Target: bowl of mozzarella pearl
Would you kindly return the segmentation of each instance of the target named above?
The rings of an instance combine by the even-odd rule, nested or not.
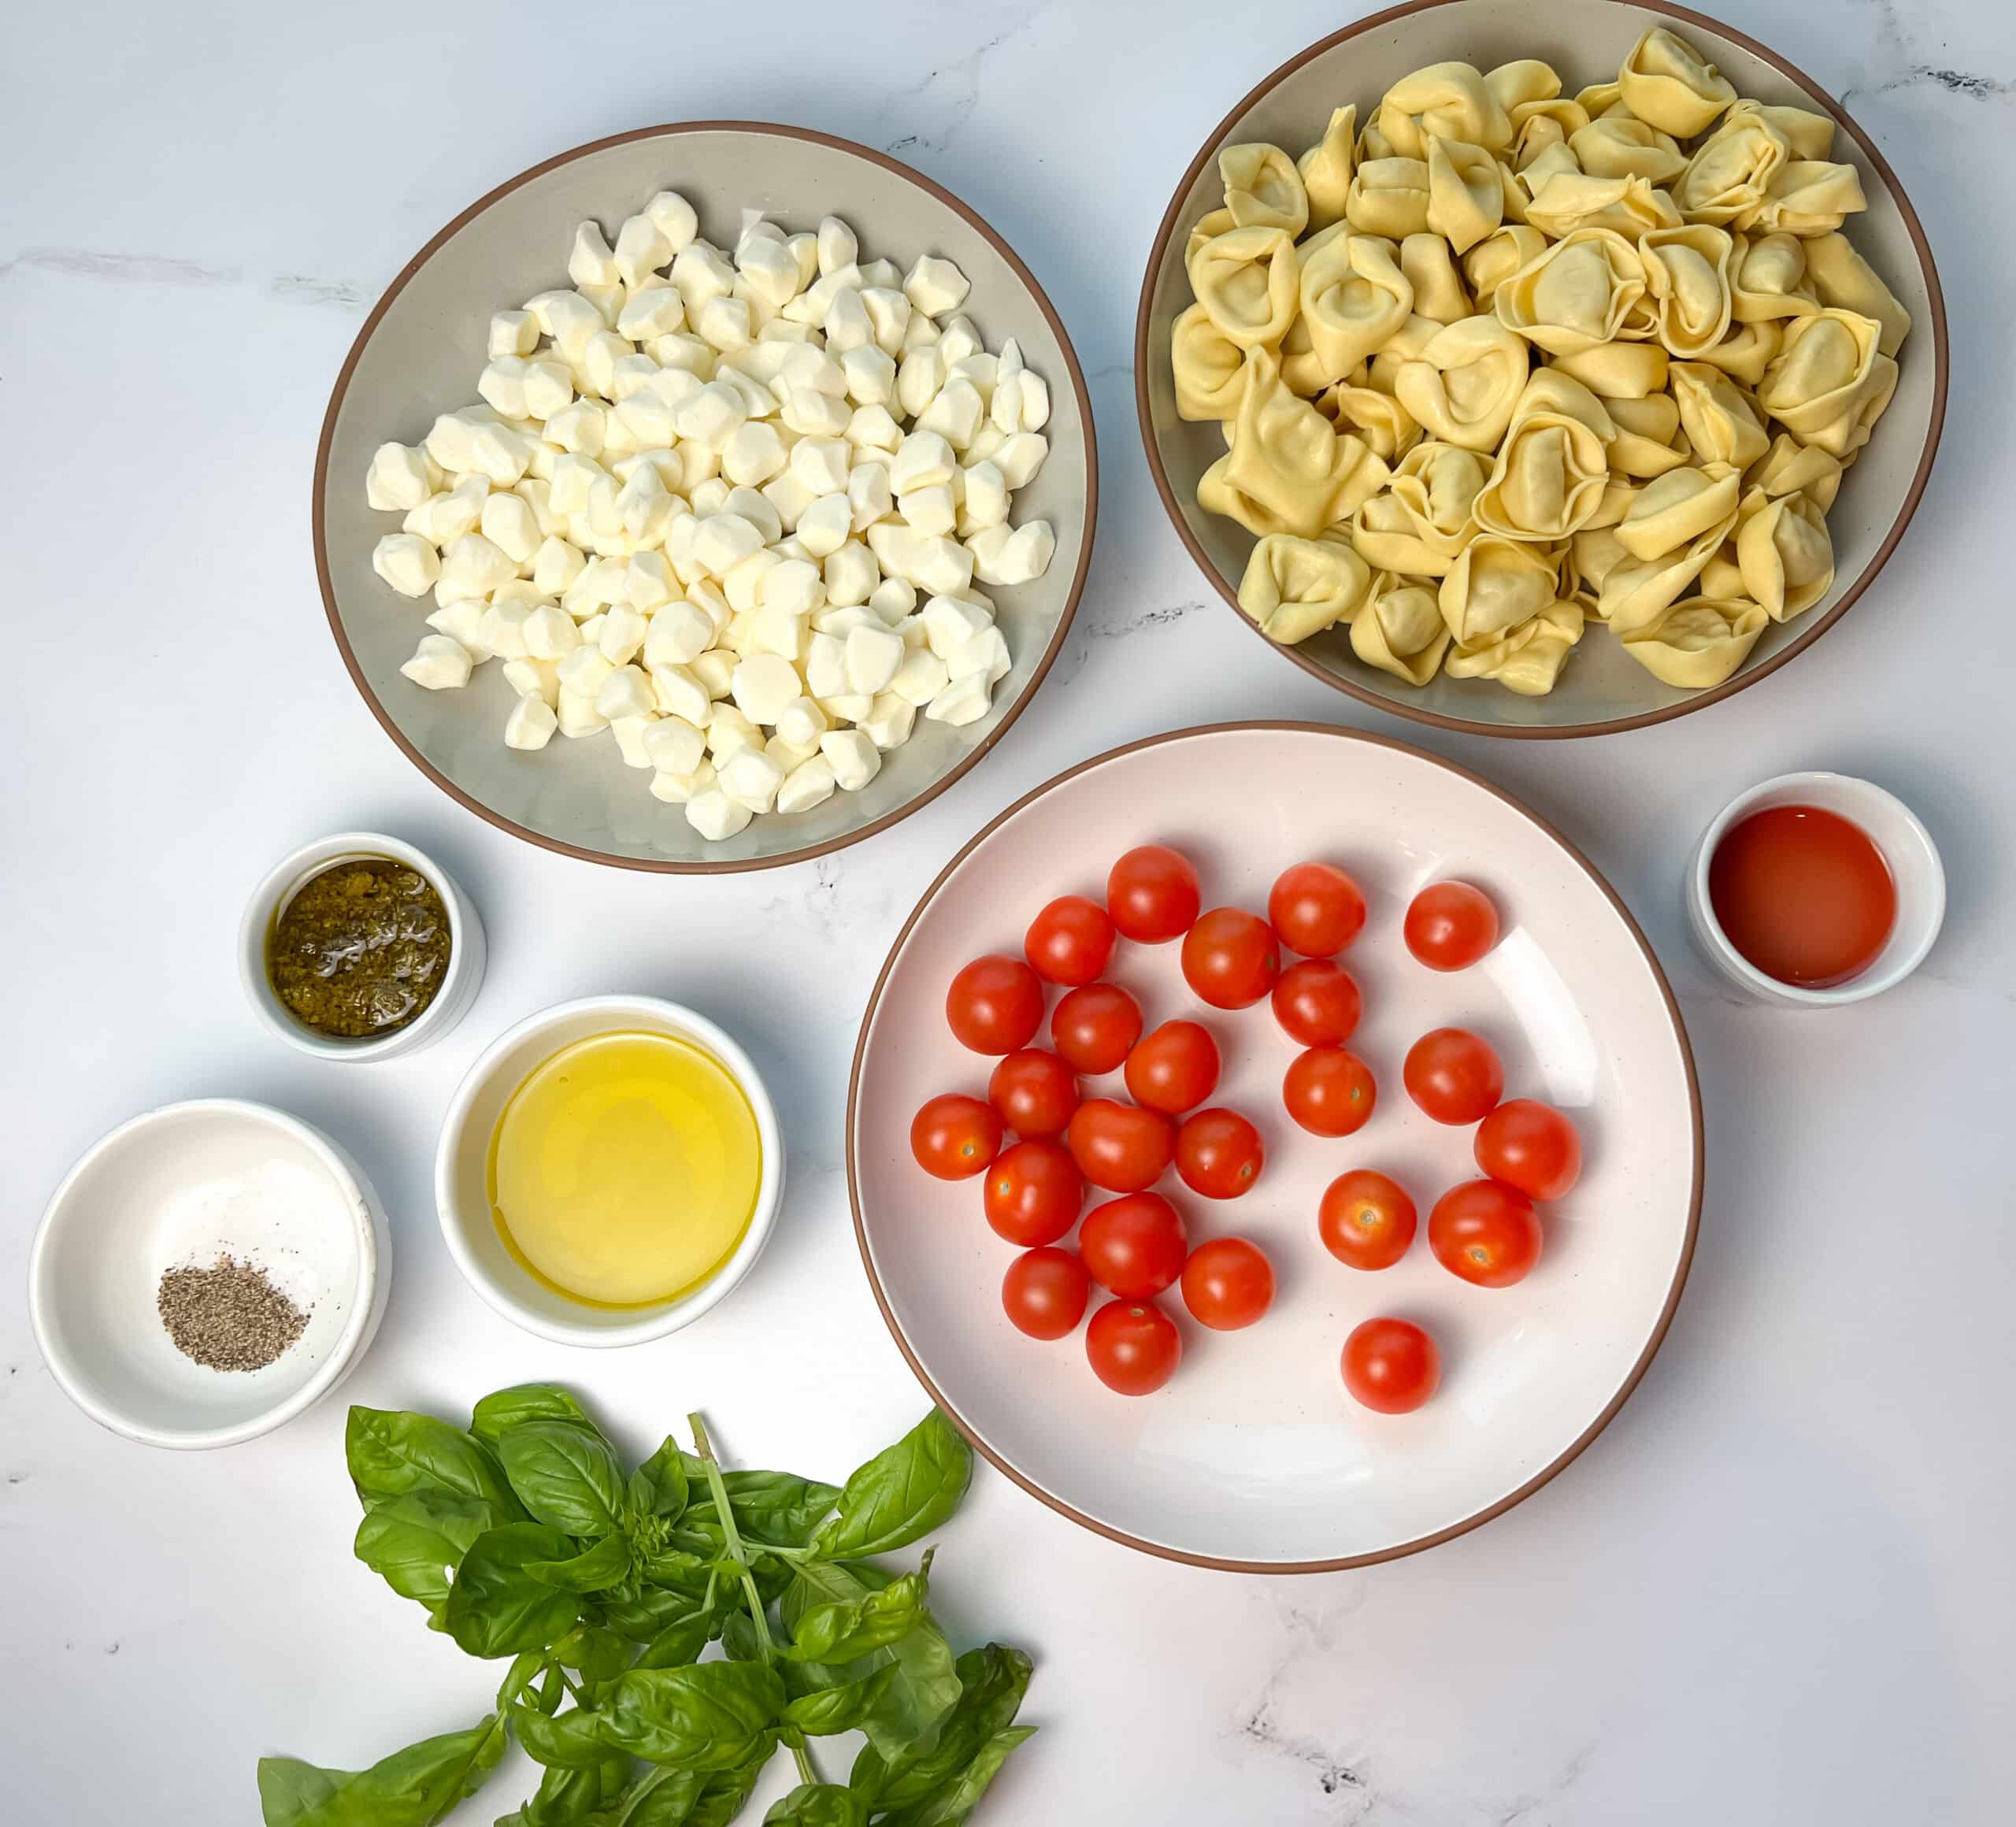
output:
[[[344,661],[376,717],[421,770],[473,812],[546,848],[612,865],[674,872],[731,871],[802,861],[879,831],[943,789],[992,746],[1041,680],[1063,642],[1088,565],[1097,495],[1093,428],[1082,374],[1061,321],[1033,277],[999,235],[950,194],[879,153],[813,133],[752,123],[702,123],[650,129],[580,148],[524,173],[474,204],[420,252],[372,312],[335,386],[317,456],[314,532],[324,600]]]
[[[1841,108],[1796,69],[1741,33],[1674,9],[1610,0],[1431,0],[1354,24],[1281,66],[1220,123],[1177,185],[1147,271],[1137,317],[1136,402],[1151,468],[1177,533],[1242,620],[1315,677],[1361,700],[1442,728],[1522,737],[1599,734],[1663,721],[1732,694],[1788,662],[1846,613],[1895,550],[1928,481],[1944,414],[1947,358],[1944,305],[1925,235],[1888,165]]]

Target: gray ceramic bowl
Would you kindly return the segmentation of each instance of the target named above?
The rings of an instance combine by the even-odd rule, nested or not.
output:
[[[1896,546],[1926,484],[1943,422],[1947,384],[1947,328],[1938,277],[1923,230],[1891,167],[1839,104],[1790,63],[1735,29],[1676,6],[1618,0],[1421,0],[1368,18],[1313,46],[1268,76],[1214,128],[1180,180],[1157,235],[1140,298],[1136,350],[1136,404],[1150,466],[1177,533],[1237,614],[1236,590],[1254,539],[1241,525],[1197,507],[1196,481],[1225,448],[1218,428],[1177,418],[1169,354],[1170,325],[1192,299],[1182,252],[1191,224],[1222,200],[1216,159],[1221,146],[1257,139],[1296,153],[1319,139],[1333,107],[1356,100],[1361,115],[1399,78],[1425,65],[1458,59],[1484,69],[1518,57],[1542,57],[1561,71],[1568,91],[1614,77],[1622,59],[1646,28],[1662,24],[1692,42],[1746,97],[1827,113],[1840,128],[1834,157],[1858,170],[1870,207],[1846,231],[1913,316],[1894,400],[1846,477],[1829,520],[1836,558],[1836,580],[1825,599],[1794,621],[1769,628],[1740,669],[1721,686],[1690,692],[1659,683],[1598,630],[1577,647],[1551,695],[1525,699],[1489,680],[1439,677],[1420,691],[1357,661],[1342,627],[1281,650],[1313,676],[1366,702],[1438,728],[1503,736],[1547,737],[1607,733],[1664,721],[1727,696],[1777,669],[1819,637],[1864,592]]]
[[[322,593],[339,650],[365,700],[391,737],[431,779],[472,812],[518,836],[564,854],[622,866],[685,873],[739,870],[804,861],[884,828],[942,791],[988,750],[1017,715],[1061,649],[1091,553],[1097,490],[1093,420],[1082,372],[1061,320],[1029,271],[991,227],[950,193],[884,154],[818,133],[762,124],[702,121],[650,128],[576,148],[511,180],[464,211],[414,257],[369,315],[337,380],[323,428],[314,485],[314,540]],[[366,506],[363,482],[372,450],[384,440],[419,441],[439,413],[474,402],[490,315],[565,280],[565,254],[575,224],[592,217],[613,229],[662,188],[676,189],[695,204],[708,238],[732,246],[743,206],[763,209],[795,231],[836,213],[856,229],[865,256],[886,256],[902,267],[926,252],[954,260],[973,284],[965,309],[992,348],[1012,335],[1051,392],[1049,458],[1035,481],[1016,496],[1014,519],[1049,519],[1058,544],[1043,579],[994,595],[1015,662],[983,719],[957,729],[922,721],[862,792],[836,794],[808,813],[758,817],[734,839],[709,845],[688,825],[681,807],[658,802],[609,740],[554,741],[538,753],[512,751],[501,740],[511,693],[495,665],[484,667],[463,691],[431,693],[402,676],[432,603],[398,598],[372,571],[372,547],[398,521]]]

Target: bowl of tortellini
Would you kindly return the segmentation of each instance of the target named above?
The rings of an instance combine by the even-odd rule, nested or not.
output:
[[[1361,699],[1440,727],[1534,737],[1602,733],[1663,720],[1731,694],[1787,662],[1851,607],[1896,548],[1929,478],[1945,411],[1947,332],[1936,272],[1921,224],[1887,163],[1836,104],[1796,69],[1743,35],[1679,9],[1614,0],[1429,0],[1353,25],[1281,66],[1222,121],[1178,184],[1146,273],[1137,324],[1136,399],[1151,468],[1179,535],[1243,619],[1313,675]]]

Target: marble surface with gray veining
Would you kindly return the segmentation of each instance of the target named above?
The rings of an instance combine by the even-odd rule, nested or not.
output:
[[[0,1117],[10,1215],[0,1240],[0,1816],[42,1827],[132,1818],[191,1827],[254,1819],[253,1759],[275,1749],[349,1766],[480,1714],[492,1684],[352,1561],[339,1401],[272,1437],[217,1455],[153,1454],[92,1428],[41,1367],[20,1295],[35,1215],[69,1161],[135,1109],[206,1092],[269,1099],[328,1128],[362,1160],[392,1208],[397,1265],[383,1332],[346,1395],[450,1410],[494,1384],[546,1375],[576,1381],[635,1447],[697,1405],[743,1458],[835,1474],[921,1408],[858,1269],[841,1166],[842,1095],[856,1017],[889,940],[947,854],[1013,797],[1099,748],[1186,722],[1278,713],[1411,731],[1317,687],[1234,624],[1169,529],[1139,454],[1128,365],[1140,272],[1170,187],[1208,128],[1259,76],[1348,17],[1317,2],[858,6],[343,8],[108,2],[19,9],[0,54],[0,580],[6,631]],[[2016,1236],[2007,1137],[2016,1013],[2016,739],[2010,719],[2011,314],[2016,309],[2016,10],[1984,0],[1721,0],[1721,9],[1841,95],[1891,158],[1927,223],[1951,309],[1953,400],[1933,487],[1884,578],[1829,638],[1769,682],[1695,718],[1581,745],[1429,739],[1526,799],[1584,845],[1644,921],[1674,978],[1700,1061],[1711,1156],[1697,1266],[1669,1341],[1637,1394],[1580,1463],[1488,1528],[1406,1562],[1333,1577],[1250,1579],[1161,1564],[1095,1539],[988,1475],[943,1541],[937,1592],[954,1633],[1021,1641],[1040,1658],[1028,1714],[1043,1727],[984,1807],[988,1821],[1560,1827],[1994,1827],[2016,1792],[2010,1287]],[[1028,260],[1077,339],[1104,439],[1099,549],[1069,650],[1010,738],[964,781],[891,833],[808,867],[706,881],[602,871],[526,847],[460,813],[384,741],[335,662],[318,604],[308,536],[309,475],[327,389],[369,302],[418,245],[475,195],[558,149],[643,124],[702,116],[794,120],[886,147],[969,199]],[[445,1256],[428,1199],[434,1123],[452,1084],[491,1034],[547,1001],[628,987],[687,999],[741,1034],[780,1098],[792,1187],[773,1246],[729,1307],[674,1341],[606,1358],[540,1344],[480,1306]],[[1906,797],[1944,847],[1953,896],[1942,943],[1907,986],[1870,1005],[1813,1016],[1736,1002],[1684,947],[1677,877],[1698,828],[1743,784],[1802,765],[1864,772]],[[493,948],[488,984],[465,1027],[422,1057],[352,1073],[281,1051],[242,1008],[231,942],[243,895],[277,854],[331,828],[394,830],[442,855],[483,906]],[[515,1767],[456,1819],[488,1821],[523,1791]]]

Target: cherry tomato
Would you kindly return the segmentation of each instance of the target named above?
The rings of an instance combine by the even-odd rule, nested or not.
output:
[[[1096,1076],[1120,1068],[1140,1033],[1143,1021],[1138,1003],[1125,989],[1100,982],[1069,990],[1059,1001],[1051,1015],[1051,1032],[1056,1051],[1080,1072]]]
[[[1410,1246],[1418,1228],[1418,1211],[1411,1197],[1388,1176],[1370,1169],[1354,1169],[1339,1177],[1326,1188],[1319,1206],[1318,1231],[1325,1247],[1341,1262],[1365,1271],[1383,1269],[1399,1261]]]
[[[1288,1114],[1300,1127],[1315,1135],[1333,1138],[1352,1134],[1369,1118],[1376,1103],[1377,1088],[1372,1073],[1360,1058],[1343,1047],[1321,1047],[1306,1049],[1291,1062],[1284,1079],[1283,1099]]]
[[[1138,1042],[1126,1060],[1125,1078],[1128,1091],[1140,1105],[1170,1114],[1179,1114],[1201,1103],[1217,1086],[1221,1070],[1220,1051],[1209,1032],[1195,1022],[1179,1020],[1162,1024]]]
[[[1229,1010],[1245,1008],[1266,995],[1274,983],[1279,965],[1279,947],[1274,935],[1264,921],[1241,908],[1217,908],[1200,916],[1184,936],[1180,962],[1185,980],[1200,999],[1214,1007]]]
[[[1035,973],[1025,962],[995,954],[972,962],[954,976],[947,994],[947,1019],[958,1040],[969,1050],[983,1054],[1006,1054],[1027,1045],[1041,1025],[1044,1006],[1043,991]]]
[[[1409,1050],[1403,1065],[1403,1083],[1411,1099],[1429,1117],[1444,1125],[1459,1125],[1477,1122],[1496,1106],[1503,1089],[1503,1069],[1494,1050],[1476,1034],[1458,1028],[1443,1028],[1423,1035]]]
[[[1021,1141],[1002,1151],[988,1169],[984,1194],[984,1209],[989,1225],[1006,1240],[1026,1248],[1053,1243],[1065,1234],[1077,1218],[1083,1199],[1084,1181],[1069,1153],[1053,1141]]]
[[[1522,1191],[1488,1179],[1461,1184],[1444,1194],[1431,1210],[1429,1228],[1429,1247],[1442,1266],[1463,1280],[1487,1288],[1507,1288],[1524,1278],[1540,1256],[1543,1233],[1530,1199]]]
[[[1234,1330],[1253,1324],[1266,1312],[1274,1295],[1275,1280],[1269,1260],[1257,1246],[1243,1238],[1223,1237],[1207,1240],[1191,1253],[1181,1273],[1181,1291],[1187,1309],[1199,1323],[1217,1330]]]
[[[1378,1317],[1362,1322],[1347,1336],[1340,1359],[1343,1379],[1349,1392],[1362,1406],[1380,1414],[1402,1414],[1419,1408],[1435,1394],[1440,1377],[1440,1352],[1432,1336],[1418,1325],[1399,1318]]]
[[[1094,1372],[1109,1388],[1125,1395],[1143,1395],[1160,1388],[1175,1373],[1181,1355],[1181,1338],[1173,1322],[1153,1304],[1115,1300],[1102,1306],[1093,1315],[1087,1332],[1087,1353]]]
[[[1114,1192],[1136,1192],[1154,1184],[1169,1163],[1174,1146],[1173,1128],[1166,1115],[1110,1099],[1094,1099],[1081,1103],[1067,1125],[1066,1138],[1071,1153],[1084,1178],[1094,1185]]]
[[[1068,986],[1085,985],[1098,979],[1108,966],[1115,941],[1115,926],[1103,908],[1082,895],[1067,895],[1052,901],[1040,911],[1028,929],[1024,951],[1030,966],[1045,980]]]
[[[1367,910],[1362,894],[1350,876],[1328,864],[1310,862],[1291,865],[1276,881],[1269,897],[1268,921],[1285,947],[1308,958],[1329,958],[1351,943],[1363,926]]]
[[[1048,1247],[1029,1250],[1011,1262],[1002,1282],[1002,1303],[1009,1319],[1021,1332],[1039,1340],[1054,1340],[1066,1336],[1081,1320],[1089,1300],[1090,1278],[1080,1258],[1069,1250]]]
[[[1480,960],[1496,943],[1500,927],[1494,904],[1479,890],[1466,883],[1451,881],[1434,884],[1420,891],[1409,906],[1403,923],[1404,941],[1416,959],[1429,968],[1444,972],[1462,969]]]
[[[1003,1058],[989,1077],[988,1099],[1006,1127],[1024,1139],[1051,1137],[1062,1133],[1080,1099],[1077,1081],[1069,1066],[1055,1054],[1040,1049],[1024,1048]]]
[[[1160,943],[1181,936],[1195,920],[1202,902],[1199,880],[1193,865],[1177,851],[1162,845],[1147,845],[1129,850],[1114,864],[1109,875],[1106,902],[1110,918],[1121,936],[1140,943]]]
[[[1258,1132],[1247,1119],[1228,1108],[1215,1107],[1195,1113],[1180,1125],[1176,1133],[1175,1159],[1179,1176],[1193,1190],[1210,1198],[1228,1199],[1246,1193],[1259,1178],[1264,1163],[1264,1147]]]
[[[1272,991],[1272,1009],[1280,1025],[1290,1038],[1306,1047],[1342,1044],[1355,1030],[1362,1015],[1362,1001],[1358,986],[1350,973],[1328,958],[1312,958],[1299,961],[1282,971]]]
[[[1084,1216],[1078,1247],[1091,1277],[1115,1295],[1127,1299],[1147,1299],[1172,1285],[1183,1272],[1187,1251],[1187,1236],[1183,1220],[1173,1205],[1158,1194],[1146,1191],[1128,1195],[1095,1206]]]
[[[1502,1103],[1484,1117],[1476,1134],[1473,1152],[1480,1169],[1488,1176],[1540,1201],[1558,1199],[1571,1189],[1579,1178],[1582,1162],[1580,1138],[1572,1122],[1560,1113],[1536,1100],[1515,1099]]]
[[[937,1178],[954,1180],[968,1178],[984,1170],[996,1157],[1002,1140],[1002,1123],[994,1109],[978,1099],[957,1094],[945,1094],[928,1100],[914,1116],[910,1132],[912,1151],[919,1165]]]

